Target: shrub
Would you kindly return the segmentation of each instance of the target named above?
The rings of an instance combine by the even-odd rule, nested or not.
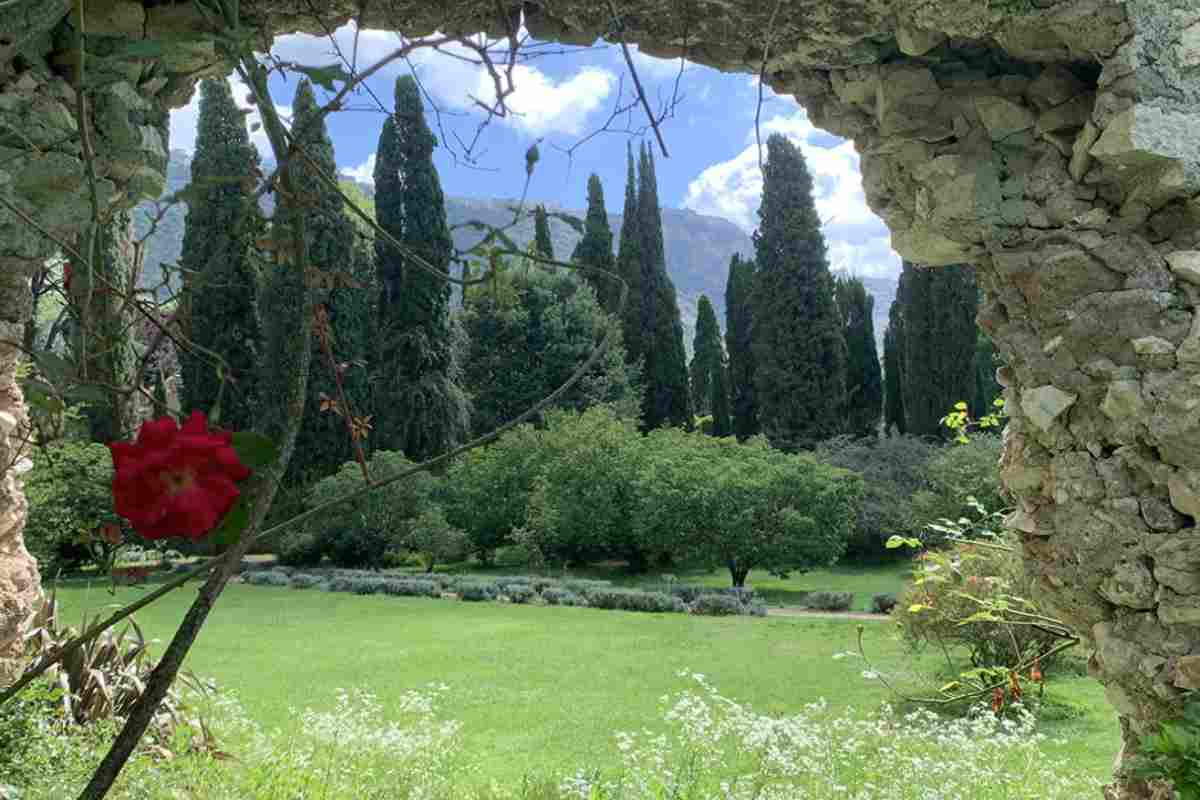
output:
[[[325,554],[325,544],[314,532],[303,530],[296,530],[288,533],[276,546],[276,551],[278,563],[288,566],[299,566],[303,567],[319,565]]]
[[[472,602],[486,602],[496,600],[499,594],[495,585],[487,583],[460,584],[457,590],[461,600]]]
[[[940,518],[956,519],[971,515],[971,498],[987,509],[1001,509],[1007,505],[999,479],[1000,438],[992,435],[976,435],[964,443],[949,444],[940,449],[926,466],[927,488],[915,493],[912,502],[914,516],[923,523]],[[934,542],[940,541],[940,537],[934,536],[928,540]]]
[[[1012,597],[1024,613],[1044,613],[1032,600],[1015,600],[1033,595],[1033,581],[1025,576],[1017,546],[1009,550],[956,542],[942,551],[929,551],[921,556],[913,581],[904,588],[892,613],[899,623],[904,638],[914,649],[928,644],[963,651],[974,666],[1014,668],[1033,655],[1046,652],[1060,637],[1049,631],[1050,626],[1036,627],[1024,624],[1007,624],[995,617],[968,620],[984,609],[986,601],[999,595]],[[1052,666],[1046,661],[1041,662],[1043,670]]]
[[[416,579],[393,579],[387,581],[382,589],[383,593],[395,596],[440,597],[441,593],[440,587],[435,581]]]
[[[694,597],[689,609],[695,614],[718,616],[731,615],[738,615],[742,613],[742,606],[737,597],[726,594],[704,594]]]
[[[587,605],[585,598],[567,589],[556,587],[546,587],[541,594],[542,598],[548,605],[567,606],[582,606]]]
[[[852,605],[854,596],[851,592],[833,591],[815,591],[809,593],[805,600],[807,606],[812,609],[831,611],[848,611]]]
[[[527,584],[518,584],[514,583],[507,586],[502,589],[503,593],[512,603],[521,604],[529,603],[538,596],[532,587]]]
[[[292,588],[297,589],[306,589],[315,587],[320,585],[324,579],[320,576],[311,574],[300,573],[291,575],[289,586]]]
[[[430,506],[435,481],[430,475],[420,472],[381,488],[358,500],[342,503],[311,520],[305,528],[319,540],[322,549],[337,567],[382,567],[388,552],[401,546],[410,529],[410,523]],[[344,496],[363,486],[363,480],[359,465],[353,461],[341,466],[337,473],[314,483],[307,501],[310,508]],[[378,481],[411,468],[412,463],[396,452],[378,451],[371,457],[370,466],[373,478]]]
[[[693,614],[718,616],[733,615],[766,616],[767,610],[765,606],[754,602],[751,593],[742,594],[735,592],[711,592],[697,595],[689,605],[689,609]]]
[[[897,596],[893,593],[880,593],[872,596],[871,605],[870,609],[872,613],[883,614],[890,614],[897,604]]]
[[[594,590],[587,595],[588,603],[591,607],[607,609],[658,613],[683,612],[687,610],[683,602],[677,598],[658,592],[645,592],[633,590],[611,588]]]
[[[426,571],[431,572],[436,564],[459,560],[467,555],[469,548],[469,540],[462,531],[450,525],[441,507],[434,505],[424,509],[410,524],[408,532],[403,540],[404,544],[419,555]]]
[[[584,597],[590,596],[593,592],[602,591],[607,591],[613,589],[612,582],[604,580],[596,580],[571,578],[562,580],[561,584],[563,588]]]
[[[561,582],[552,578],[540,576],[534,576],[529,579],[531,585],[537,593],[542,593],[548,589],[553,588],[562,588]]]
[[[25,546],[38,561],[43,575],[50,576],[61,569],[69,570],[90,562],[106,564],[116,546],[97,535],[101,525],[115,525],[125,539],[132,535],[112,509],[111,483],[113,474],[111,456],[105,445],[68,441],[34,450],[32,457],[34,467],[25,475],[24,482],[30,509],[24,535]]]
[[[254,585],[283,586],[289,586],[291,582],[290,578],[286,573],[275,570],[260,570],[245,573],[242,577],[242,581],[247,584]]]
[[[879,439],[842,436],[823,442],[816,450],[818,458],[833,465],[854,471],[863,476],[863,492],[857,507],[857,520],[848,542],[845,558],[863,561],[873,561],[907,555],[899,551],[886,549],[887,539],[893,535],[910,535],[919,529],[927,517],[919,516],[913,507],[913,495],[929,488],[927,469],[930,462],[939,452],[937,445],[913,436],[894,435]]]

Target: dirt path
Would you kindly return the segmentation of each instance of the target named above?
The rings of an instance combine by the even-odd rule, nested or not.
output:
[[[791,607],[768,607],[768,616],[791,617],[806,617],[818,619],[862,620],[877,621],[886,621],[890,619],[889,615],[860,612],[839,612],[812,610],[803,608]]]

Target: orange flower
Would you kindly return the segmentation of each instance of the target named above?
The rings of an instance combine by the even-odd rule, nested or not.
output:
[[[1005,700],[1004,690],[997,686],[993,691],[992,701],[991,705],[993,712],[998,714],[1003,708]]]
[[[1014,702],[1020,702],[1022,698],[1022,689],[1019,681],[1019,677],[1016,671],[1010,671],[1009,677],[1010,685],[1010,693]]]
[[[1044,677],[1040,667],[1040,659],[1035,657],[1030,673],[1030,680],[1039,683],[1043,682]]]

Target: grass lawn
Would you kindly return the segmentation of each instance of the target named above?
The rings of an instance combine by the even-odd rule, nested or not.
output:
[[[451,687],[442,704],[443,716],[463,722],[463,748],[485,776],[511,785],[526,774],[559,775],[617,764],[613,732],[658,727],[660,697],[688,685],[677,673],[686,669],[704,673],[722,693],[766,713],[786,713],[822,696],[834,704],[872,710],[889,697],[877,683],[863,679],[860,659],[834,659],[836,653],[854,649],[855,623],[791,618],[719,618],[357,595],[239,585],[231,585],[209,620],[186,667],[236,692],[252,717],[267,727],[292,725],[289,708],[331,708],[336,688],[366,688],[376,693],[385,707],[403,691],[438,681]],[[1044,731],[1064,742],[1049,749],[1098,775],[1106,775],[1117,747],[1117,726],[1097,684],[1087,678],[1052,678],[1050,693],[1062,703]],[[144,588],[121,588],[115,593],[74,584],[59,589],[65,620],[76,625],[83,610],[133,600]],[[904,673],[913,667],[888,623],[867,623],[866,643],[876,668]],[[169,637],[194,595],[192,583],[137,616],[149,637]]]

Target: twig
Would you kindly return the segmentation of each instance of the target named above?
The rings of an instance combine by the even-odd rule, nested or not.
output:
[[[763,103],[763,89],[767,64],[769,57],[770,47],[774,33],[776,18],[782,4],[782,0],[777,0],[773,11],[769,20],[764,40],[763,55],[760,66],[757,90],[757,102],[755,114],[755,133],[760,173],[764,170],[760,129],[761,112]]]
[[[626,64],[634,83],[635,89],[652,127],[664,157],[670,158],[658,121],[655,117],[647,99],[638,74],[634,65],[629,48],[622,35],[623,23],[613,0],[608,0],[608,4],[614,19],[617,28],[616,33]]]

